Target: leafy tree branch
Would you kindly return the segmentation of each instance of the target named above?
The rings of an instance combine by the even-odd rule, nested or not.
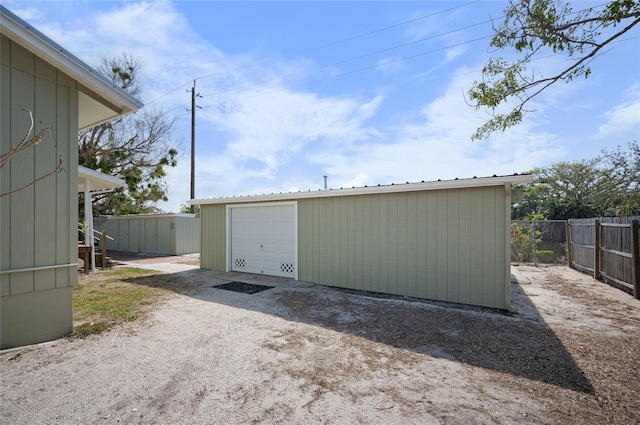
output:
[[[492,117],[472,134],[472,139],[482,139],[494,132],[505,130],[520,123],[526,113],[531,112],[526,106],[534,98],[554,84],[562,81],[567,83],[578,77],[588,78],[591,72],[589,63],[615,41],[640,23],[640,2],[632,0],[616,0],[599,7],[574,11],[569,2],[557,0],[511,0],[505,11],[503,23],[496,27],[490,45],[500,50],[513,49],[521,56],[511,62],[501,58],[491,58],[483,68],[481,81],[476,81],[468,93],[471,105],[478,109],[486,109]],[[569,66],[548,76],[528,69],[530,62],[547,53],[555,54],[563,52],[573,61]]]

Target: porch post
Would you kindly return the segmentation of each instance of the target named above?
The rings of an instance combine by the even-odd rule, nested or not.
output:
[[[92,205],[90,189],[90,180],[85,178],[84,206],[85,212],[85,221],[87,225],[85,236],[85,244],[91,247],[90,257],[91,269],[92,273],[96,271],[95,258],[95,251],[93,241],[93,231],[94,233],[93,220]]]

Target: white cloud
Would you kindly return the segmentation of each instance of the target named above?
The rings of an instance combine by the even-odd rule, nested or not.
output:
[[[316,154],[310,160],[323,166],[329,173],[333,187],[350,186],[354,182],[373,184],[403,183],[409,181],[432,180],[508,174],[525,171],[558,158],[563,154],[562,145],[556,136],[539,130],[535,121],[527,119],[519,126],[509,130],[503,134],[497,134],[486,140],[471,142],[470,136],[486,117],[466,104],[462,95],[464,87],[469,87],[473,79],[462,73],[452,79],[442,95],[427,104],[424,108],[420,119],[410,118],[391,129],[384,129],[384,134],[391,135],[387,140],[369,139],[366,144],[343,145],[323,154]]]
[[[388,57],[382,59],[377,62],[377,69],[382,72],[386,74],[393,74],[406,68],[406,63],[400,59],[402,58],[396,57]]]
[[[598,137],[603,138],[624,135],[628,135],[632,138],[637,139],[640,134],[640,83],[636,83],[627,90],[627,94],[620,104],[604,113],[605,123],[599,126],[598,131]]]
[[[43,13],[38,9],[33,7],[23,8],[17,7],[15,8],[11,8],[11,11],[27,22],[32,22],[37,20],[43,18]]]
[[[326,140],[358,139],[364,137],[366,130],[361,125],[373,115],[382,101],[382,96],[365,103],[349,98],[321,97],[312,93],[296,92],[284,87],[266,89],[256,86],[252,89],[237,93],[223,100],[219,108],[207,113],[207,119],[214,123],[220,133],[224,135],[227,142],[227,152],[240,162],[252,160],[260,161],[269,170],[273,171],[286,162],[290,156],[297,153],[308,144]]]
[[[444,64],[447,64],[463,54],[468,51],[468,46],[469,45],[465,44],[464,45],[460,45],[447,49],[446,52],[444,60],[443,59]]]

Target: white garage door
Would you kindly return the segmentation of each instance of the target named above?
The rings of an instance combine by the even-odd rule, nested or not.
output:
[[[276,276],[291,277],[296,277],[296,258],[295,205],[254,206],[248,207],[234,207],[230,208],[231,216],[231,270]]]

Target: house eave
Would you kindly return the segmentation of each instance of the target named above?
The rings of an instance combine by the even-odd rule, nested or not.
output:
[[[86,120],[80,122],[79,127],[83,129],[91,127],[119,116],[135,112],[142,107],[143,103],[110,81],[96,70],[75,56],[13,13],[5,7],[0,4],[1,33],[77,81],[80,84],[93,92],[102,99],[92,99],[112,111],[107,113],[102,113],[90,122]]]

